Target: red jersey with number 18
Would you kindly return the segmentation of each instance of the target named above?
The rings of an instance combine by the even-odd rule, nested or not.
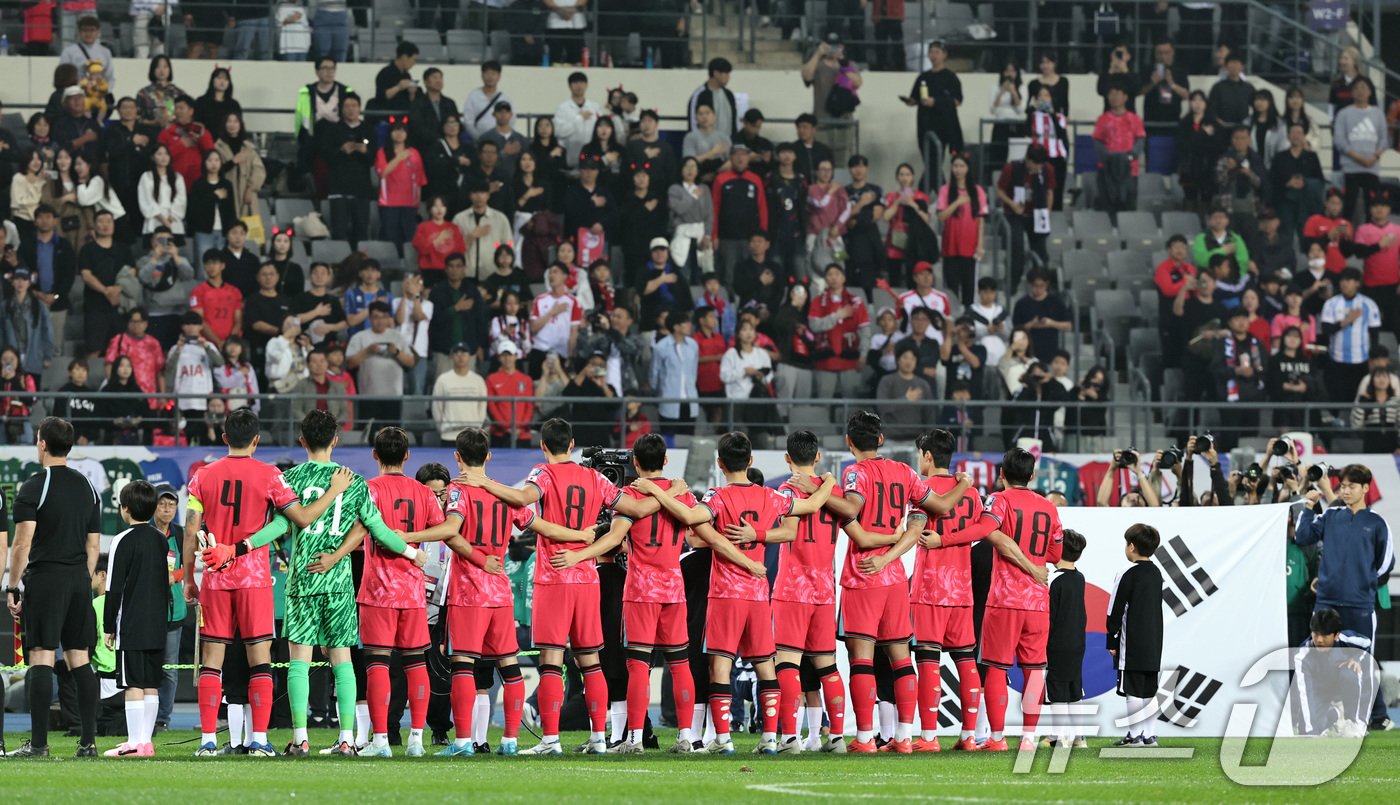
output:
[[[514,508],[483,489],[451,483],[448,488],[446,514],[461,517],[460,533],[473,548],[489,557],[504,558],[514,529],[525,530],[536,517],[531,508]],[[455,555],[451,556],[446,603],[451,606],[468,606],[489,608],[514,606],[510,578],[503,574],[493,574]]]
[[[838,516],[824,507],[816,513],[799,517],[796,540],[780,545],[779,569],[773,588],[772,599],[815,605],[835,604],[834,556],[840,528]],[[779,494],[795,502],[808,496],[786,481],[778,489]],[[813,476],[811,482],[821,485],[821,479]]]
[[[971,543],[988,535],[996,528],[996,521],[986,514],[982,501],[975,489],[969,489],[952,511],[935,519],[930,527],[942,536],[943,545],[936,549],[916,548],[911,595],[911,602],[923,605],[969,607],[974,605],[971,578]],[[937,475],[929,478],[926,482],[930,489],[937,494],[946,494],[958,484],[953,475]]]
[[[1024,488],[1012,488],[995,494],[990,499],[989,512],[998,522],[999,530],[1011,538],[1031,562],[1040,565],[1053,564],[1061,560],[1063,543],[1062,527],[1055,506],[1039,494]],[[1034,611],[1048,611],[1050,590],[997,553],[993,553],[992,577],[987,600],[987,606]]]
[[[600,473],[571,462],[537,465],[527,477],[526,484],[534,486],[540,491],[539,512],[544,521],[579,530],[594,528],[602,508],[612,509],[623,493]],[[538,537],[534,584],[597,584],[598,578],[594,562],[583,562],[563,570],[555,569],[549,561],[553,555],[564,550],[582,550],[588,546],[584,543],[563,543]]]
[[[203,528],[221,544],[233,545],[246,539],[268,523],[274,510],[281,511],[300,502],[299,496],[288,484],[279,470],[250,456],[225,456],[207,466],[190,480],[188,487],[189,498],[201,505]],[[232,564],[220,572],[203,574],[203,589],[224,590],[273,587],[267,545],[233,560]]]
[[[629,543],[628,569],[623,592],[623,601],[666,604],[680,603],[686,601],[684,585],[679,562],[685,543],[686,526],[662,510],[632,523],[627,535]],[[697,504],[693,494],[687,492],[676,499],[691,508]],[[662,490],[670,490],[673,481],[659,477],[651,480]],[[648,496],[627,486],[622,494],[641,499]],[[614,517],[631,521],[626,516],[618,514]]]
[[[921,504],[930,495],[930,490],[922,478],[906,464],[879,456],[859,461],[845,471],[843,487],[846,497],[856,499],[861,507],[857,521],[864,530],[873,534],[891,535],[897,532],[904,522],[911,505]],[[848,547],[841,577],[841,586],[852,589],[868,589],[908,583],[902,562],[892,562],[879,573],[869,576],[858,569],[858,561],[867,556],[883,555],[891,547],[887,546],[866,550],[852,542]],[[909,516],[927,517],[922,511],[916,511]]]
[[[713,515],[711,526],[723,537],[727,526],[751,523],[757,528],[766,530],[778,527],[782,518],[792,513],[793,501],[766,487],[748,483],[733,483],[723,487],[710,489],[700,501]],[[712,558],[709,598],[766,602],[770,599],[767,579],[754,576],[744,569],[723,558],[716,551]],[[740,552],[753,561],[762,562],[765,551],[764,543],[755,542],[736,545]]]
[[[426,605],[424,573],[412,561],[389,551],[372,538],[366,538],[363,544],[365,553],[363,576],[356,600],[361,604],[392,609],[423,609]],[[413,478],[397,473],[377,476],[366,481],[372,501],[388,527],[408,533],[425,530],[443,522],[443,511],[432,490]]]

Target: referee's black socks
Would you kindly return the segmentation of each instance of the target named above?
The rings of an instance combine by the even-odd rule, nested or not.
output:
[[[26,671],[26,689],[28,696],[32,724],[30,744],[37,749],[48,747],[48,733],[50,708],[53,696],[54,671],[52,666],[32,665]]]
[[[95,744],[96,723],[100,696],[100,686],[98,678],[90,662],[71,670],[76,684],[81,725],[81,733],[80,746],[90,746]]]

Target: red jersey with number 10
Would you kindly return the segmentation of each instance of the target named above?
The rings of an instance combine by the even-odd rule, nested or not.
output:
[[[713,515],[711,526],[723,537],[727,526],[751,523],[757,528],[766,530],[778,527],[782,518],[792,513],[793,501],[766,487],[748,483],[735,483],[707,491],[701,502]],[[737,566],[714,551],[708,598],[717,599],[730,599],[765,602],[769,600],[769,589],[767,579],[753,576],[747,569]],[[754,542],[735,545],[750,560],[762,562],[765,551],[764,543]]]
[[[999,530],[1011,538],[1031,562],[1038,565],[1053,564],[1061,560],[1063,537],[1061,525],[1055,506],[1039,494],[1024,488],[1013,488],[995,494],[990,499],[989,512],[998,522]],[[1034,611],[1048,611],[1050,590],[997,553],[993,553],[992,577],[987,600],[987,606]]]
[[[816,605],[835,604],[834,556],[840,528],[839,517],[824,507],[816,513],[798,517],[797,538],[792,542],[780,545],[779,570],[774,584],[772,596],[774,600]],[[778,489],[779,494],[794,501],[807,498],[805,494],[786,481]],[[813,477],[811,482],[821,485],[821,479]]]
[[[446,514],[461,517],[460,535],[476,550],[503,560],[514,529],[524,530],[533,522],[535,515],[532,509],[513,507],[483,489],[451,483],[448,488]],[[455,554],[451,556],[446,603],[452,606],[470,606],[490,608],[514,606],[510,578],[503,574],[493,574]]]
[[[390,551],[371,538],[366,538],[363,543],[365,554],[363,575],[357,598],[358,603],[387,608],[404,609],[423,609],[426,605],[424,573],[412,561]],[[366,481],[372,503],[376,506],[387,527],[407,533],[426,530],[444,521],[442,508],[432,490],[413,478],[396,473],[377,476]]]
[[[632,522],[627,535],[629,543],[628,569],[623,594],[623,601],[668,604],[685,602],[684,582],[679,563],[688,527],[674,519],[664,509],[647,517]],[[689,491],[676,499],[690,508],[696,505],[696,499]],[[670,490],[673,481],[663,478],[653,478],[653,482],[662,490]],[[630,487],[622,489],[623,494],[640,499],[648,496]],[[631,520],[623,515],[614,515],[620,519]]]
[[[930,527],[942,536],[943,545],[935,549],[916,548],[911,595],[911,603],[940,606],[973,606],[971,575],[971,543],[988,535],[996,528],[996,521],[986,514],[982,501],[975,489],[969,489],[952,511],[933,520]],[[930,489],[937,494],[946,494],[958,485],[953,475],[937,475],[929,478],[926,482]]]
[[[202,526],[221,544],[234,545],[249,537],[269,522],[274,510],[281,511],[300,502],[299,496],[288,484],[279,470],[250,456],[226,456],[208,465],[191,479],[188,486],[189,497],[203,506]],[[203,574],[203,589],[214,590],[273,587],[267,545],[237,558],[223,571]]]
[[[861,506],[857,521],[864,530],[872,534],[890,535],[900,530],[911,505],[921,504],[930,495],[930,490],[922,478],[906,464],[879,456],[859,461],[845,471],[843,487],[846,497],[856,499]],[[858,561],[867,556],[882,556],[892,546],[883,546],[868,550],[862,549],[853,542],[848,547],[841,577],[841,586],[852,589],[868,589],[908,583],[902,562],[892,562],[879,573],[869,576],[858,569]],[[921,510],[909,516],[926,517]]]
[[[600,473],[571,462],[537,465],[527,477],[526,484],[534,486],[540,491],[539,512],[544,521],[580,530],[594,528],[602,508],[612,509],[623,493]],[[598,580],[595,562],[583,562],[563,570],[555,569],[549,559],[562,550],[582,550],[588,546],[584,543],[563,543],[538,537],[534,584],[596,584]]]

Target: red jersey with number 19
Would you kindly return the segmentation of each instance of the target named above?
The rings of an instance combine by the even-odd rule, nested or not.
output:
[[[710,489],[700,501],[713,515],[712,526],[723,537],[726,526],[752,523],[757,528],[766,530],[778,527],[782,518],[791,514],[793,500],[765,487],[749,483],[734,483],[723,487]],[[766,578],[755,577],[746,570],[721,557],[716,551],[712,558],[709,598],[768,602],[769,588]],[[753,561],[762,562],[765,551],[764,543],[755,542],[736,545],[740,552]]]
[[[686,527],[661,509],[656,513],[631,523],[627,536],[629,541],[628,569],[623,592],[623,601],[666,604],[683,603],[686,599],[683,579],[679,564],[680,556],[685,544]],[[676,498],[679,502],[692,507],[696,505],[696,499],[689,491]],[[653,482],[662,490],[670,490],[673,481],[663,478],[653,478]],[[640,499],[648,497],[629,486],[622,490],[623,494]],[[620,519],[631,520],[623,515],[616,515]]]
[[[799,517],[796,540],[780,545],[779,569],[772,592],[772,599],[806,604],[826,605],[835,603],[834,555],[840,527],[837,515],[824,508],[816,513]],[[786,481],[777,489],[779,494],[794,502],[808,496]],[[821,485],[821,479],[813,476],[811,482]]]
[[[361,604],[392,609],[420,609],[426,606],[424,573],[412,561],[389,551],[372,538],[364,540],[365,561],[362,579],[356,601]],[[444,516],[436,497],[430,489],[413,478],[397,473],[377,476],[366,481],[372,502],[390,528],[409,533],[425,530],[443,522]]]
[[[248,456],[226,456],[208,465],[192,478],[188,486],[189,498],[201,507],[203,527],[221,544],[233,545],[246,539],[268,523],[274,510],[282,511],[299,502],[299,497],[276,468]],[[267,545],[233,560],[232,564],[220,572],[203,574],[203,588],[209,591],[273,587]]]
[[[525,482],[540,490],[539,511],[545,521],[580,530],[594,527],[602,508],[612,509],[623,493],[600,473],[571,462],[555,464],[541,464],[532,469]],[[598,584],[596,566],[591,560],[563,570],[555,569],[549,561],[559,551],[582,550],[588,546],[584,543],[563,543],[538,537],[534,584]]]
[[[915,562],[912,580],[911,603],[939,606],[970,607],[974,605],[971,578],[971,543],[988,535],[996,528],[997,521],[986,514],[982,501],[975,489],[969,488],[954,509],[934,520],[930,527],[942,536],[943,545],[936,549],[916,548]],[[930,489],[937,494],[946,494],[958,485],[953,475],[937,475],[929,478],[926,482]]]
[[[1039,494],[1024,488],[1012,488],[995,494],[990,499],[989,513],[998,521],[998,529],[1016,542],[1025,556],[1034,564],[1053,564],[1061,560],[1063,537],[1061,525],[1055,506]],[[1048,611],[1050,590],[997,553],[993,553],[992,577],[987,600],[987,606],[1034,611]]]
[[[857,521],[864,530],[873,534],[889,535],[897,533],[907,516],[927,517],[922,511],[909,512],[910,506],[922,503],[930,494],[929,488],[916,472],[906,464],[879,456],[859,461],[845,471],[843,487],[847,498],[856,498],[861,506]],[[884,555],[891,545],[865,550],[852,542],[848,547],[841,577],[841,586],[852,589],[868,589],[908,583],[902,562],[892,562],[877,574],[869,575],[861,572],[858,567],[859,560],[867,556]]]
[[[490,557],[504,558],[514,529],[525,530],[536,517],[531,508],[514,508],[483,489],[451,483],[448,488],[446,514],[461,517],[460,533],[474,549]],[[454,554],[451,558],[446,602],[449,606],[492,607],[513,607],[513,596],[509,577],[503,574],[493,574]]]

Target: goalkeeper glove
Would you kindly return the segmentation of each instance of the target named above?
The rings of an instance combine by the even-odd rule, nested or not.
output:
[[[207,570],[217,572],[226,569],[237,557],[245,555],[248,550],[247,541],[241,541],[233,545],[221,544],[217,543],[212,535],[200,530],[199,535],[199,543],[202,549],[202,559]]]

